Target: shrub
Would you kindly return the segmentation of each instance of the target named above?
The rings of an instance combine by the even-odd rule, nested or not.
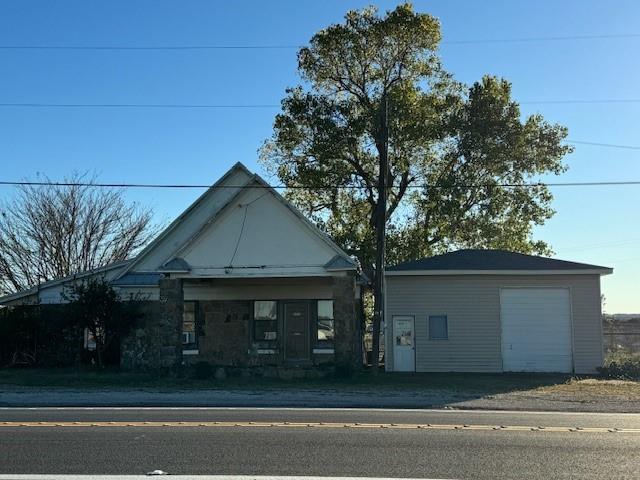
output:
[[[348,379],[352,377],[354,373],[354,369],[352,364],[348,362],[336,362],[334,374],[336,378],[343,379]]]
[[[194,378],[201,380],[205,380],[213,377],[214,373],[214,369],[212,365],[205,361],[198,361],[192,365],[193,373]]]
[[[605,361],[605,365],[597,370],[601,375],[606,378],[626,380],[640,380],[640,356],[627,353],[618,353],[608,357]]]

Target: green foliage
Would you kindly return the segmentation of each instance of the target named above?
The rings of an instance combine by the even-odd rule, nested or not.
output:
[[[28,305],[24,306],[5,307],[0,309],[0,366],[21,367],[39,366],[54,367],[70,366],[82,360],[82,338],[81,333],[66,314],[64,306],[54,305]]]
[[[298,70],[308,86],[290,88],[282,102],[282,112],[275,119],[273,136],[261,148],[261,160],[287,187],[310,187],[289,189],[287,196],[329,233],[347,251],[357,256],[368,274],[375,275],[375,252],[374,229],[378,200],[377,182],[380,151],[383,147],[380,117],[386,102],[389,122],[388,221],[387,259],[391,263],[463,247],[503,248],[523,252],[550,253],[549,246],[531,238],[533,226],[542,224],[552,215],[550,190],[542,185],[532,188],[504,186],[533,181],[546,174],[559,174],[565,170],[562,159],[572,148],[561,143],[568,133],[563,126],[548,123],[538,114],[523,119],[518,105],[511,97],[511,85],[506,80],[487,76],[470,86],[463,85],[442,69],[437,53],[440,36],[439,22],[430,15],[414,12],[411,4],[404,4],[380,17],[374,8],[348,12],[343,23],[320,30],[298,54]]]
[[[135,323],[141,316],[135,299],[124,302],[120,301],[117,292],[106,282],[100,278],[91,278],[87,281],[75,283],[65,295],[69,302],[68,306],[70,315],[74,324],[81,331],[88,330],[93,336],[96,342],[96,352],[98,366],[103,367],[105,363],[117,363],[119,359],[119,349],[122,338],[132,329]]]

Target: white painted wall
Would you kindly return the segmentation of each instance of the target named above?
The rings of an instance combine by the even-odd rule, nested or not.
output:
[[[140,262],[135,264],[133,270],[142,272],[147,271],[155,271],[174,255],[176,251],[180,248],[191,238],[239,191],[235,188],[215,188],[208,191],[202,200],[197,205],[193,205],[183,214],[169,234],[157,242],[149,252],[141,257]],[[221,182],[222,186],[244,185],[251,177],[243,169],[234,169],[229,176]]]
[[[271,192],[263,189],[247,189],[215,219],[186,249],[180,251],[178,255],[186,260],[192,268],[191,276],[235,276],[328,275],[323,266],[335,256],[337,252]]]
[[[92,278],[102,278],[107,282],[113,280],[124,270],[125,266],[123,266],[116,268],[107,270],[102,272],[98,272],[92,275],[82,275],[80,279],[76,280],[70,279],[64,282],[57,282],[48,286],[42,286],[39,291],[38,294],[39,303],[46,304],[52,304],[67,303],[63,295],[66,289],[70,288],[75,281],[83,281]]]

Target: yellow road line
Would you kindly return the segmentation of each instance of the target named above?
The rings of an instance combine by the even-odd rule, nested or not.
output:
[[[131,427],[179,427],[262,428],[331,428],[354,429],[393,429],[426,430],[497,431],[569,432],[602,433],[631,433],[640,434],[640,428],[583,427],[553,426],[521,426],[462,424],[414,424],[319,422],[251,422],[179,421],[136,421],[132,422],[114,421],[100,421],[88,422],[84,421],[62,422],[40,421],[42,422],[0,422],[0,427]]]

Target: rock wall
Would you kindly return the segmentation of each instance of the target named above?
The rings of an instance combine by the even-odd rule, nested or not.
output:
[[[160,284],[160,301],[141,302],[142,317],[130,335],[122,342],[121,353],[121,366],[126,369],[141,370],[148,370],[174,367],[180,364],[182,360],[181,347],[181,338],[183,303],[182,280],[170,279],[161,279]]]
[[[360,341],[360,319],[358,303],[355,297],[355,278],[351,275],[341,277],[333,277],[332,290],[333,288],[335,334],[334,345],[336,365],[347,366],[354,368],[360,368],[362,364]]]

